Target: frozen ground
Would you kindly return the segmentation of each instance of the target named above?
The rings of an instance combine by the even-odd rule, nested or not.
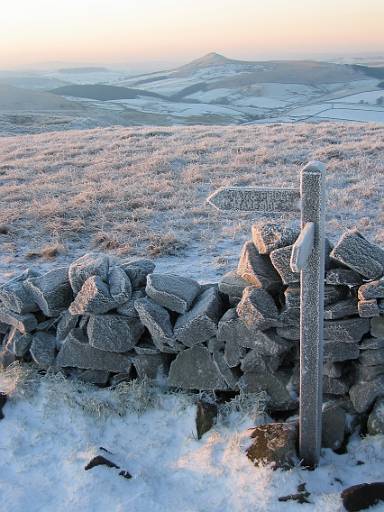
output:
[[[0,390],[11,391],[11,398],[3,409],[5,417],[0,423],[0,482],[1,510],[17,512],[65,512],[69,511],[100,512],[107,510],[119,512],[241,512],[309,511],[334,512],[343,511],[339,492],[350,485],[381,480],[384,468],[384,436],[360,438],[356,435],[350,440],[347,453],[340,455],[324,449],[319,468],[312,472],[296,467],[289,471],[273,470],[268,466],[254,466],[246,457],[245,450],[249,443],[250,428],[268,420],[260,408],[250,406],[258,403],[256,397],[239,405],[238,401],[222,406],[217,425],[199,441],[196,437],[195,416],[196,395],[170,393],[142,384],[120,385],[115,391],[103,390],[63,380],[57,376],[35,377],[20,384],[20,371],[0,375]],[[118,475],[118,470],[101,466],[85,472],[84,467],[96,454],[102,454],[132,474],[132,479],[125,479]],[[296,501],[278,502],[279,497],[294,494],[300,483],[306,483],[310,504],[299,505]],[[379,505],[371,510],[384,510],[384,505]],[[111,454],[100,451],[100,447],[107,449]]]
[[[323,160],[327,167],[327,232],[334,241],[344,229],[356,226],[366,235],[374,237],[377,243],[384,244],[383,214],[384,174],[384,126],[372,124],[350,124],[324,123],[319,125],[299,123],[262,126],[228,127],[107,128],[92,130],[60,132],[0,139],[0,280],[5,280],[14,273],[32,265],[47,268],[53,264],[65,264],[88,250],[106,251],[125,257],[148,256],[155,259],[159,269],[185,273],[202,280],[213,280],[236,266],[241,245],[249,236],[252,222],[280,216],[263,217],[245,213],[219,212],[206,204],[207,196],[218,187],[229,185],[299,187],[299,167],[312,159]],[[299,220],[295,217],[286,217],[287,221]]]

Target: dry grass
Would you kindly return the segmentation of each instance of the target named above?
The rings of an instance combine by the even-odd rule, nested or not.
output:
[[[249,233],[249,223],[256,217],[248,214],[219,213],[204,203],[209,192],[223,185],[298,186],[300,166],[311,159],[319,159],[327,163],[328,203],[328,231],[337,232],[347,227],[357,226],[379,243],[384,243],[383,214],[384,172],[384,126],[369,124],[325,124],[311,124],[229,127],[169,127],[157,131],[147,128],[111,128],[0,138],[0,224],[7,227],[7,233],[0,238],[3,255],[22,264],[28,252],[40,253],[41,257],[61,257],[60,251],[36,251],[34,247],[66,246],[68,255],[78,254],[95,247],[119,254],[144,255],[183,254],[189,247],[198,247],[207,253],[228,238],[239,244]]]

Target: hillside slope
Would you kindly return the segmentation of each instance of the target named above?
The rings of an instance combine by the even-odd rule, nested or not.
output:
[[[233,127],[111,128],[50,133],[30,136],[0,138],[0,224],[8,226],[0,236],[1,248],[0,267],[3,277],[30,264],[47,265],[46,257],[53,256],[65,261],[89,250],[106,250],[116,254],[145,255],[162,258],[167,265],[178,265],[180,261],[171,255],[183,255],[182,263],[194,273],[211,276],[232,268],[242,242],[249,236],[251,223],[257,219],[255,215],[218,212],[206,204],[207,195],[218,187],[232,184],[264,186],[299,186],[299,169],[307,160],[316,159],[326,162],[328,194],[327,226],[329,233],[357,225],[367,234],[375,235],[378,243],[384,243],[382,199],[384,192],[384,125],[312,124]]]

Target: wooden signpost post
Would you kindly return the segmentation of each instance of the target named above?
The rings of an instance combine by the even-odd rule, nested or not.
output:
[[[300,456],[304,464],[312,467],[317,465],[320,457],[321,437],[322,389],[323,347],[324,274],[324,215],[325,193],[324,176],[325,166],[320,162],[314,161],[308,163],[301,171],[301,183],[300,190],[292,189],[276,189],[245,187],[231,187],[219,189],[208,198],[208,202],[220,210],[250,211],[267,213],[278,212],[287,213],[301,211],[301,233],[293,246],[290,265],[293,272],[301,272],[300,327],[300,413],[299,436]]]

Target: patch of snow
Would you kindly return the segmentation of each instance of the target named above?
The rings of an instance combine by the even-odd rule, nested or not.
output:
[[[338,455],[325,449],[318,470],[309,471],[296,467],[288,471],[274,470],[266,465],[254,466],[246,457],[245,450],[249,443],[249,429],[262,421],[237,412],[228,415],[200,440],[196,439],[194,398],[184,394],[167,394],[159,389],[141,412],[135,405],[144,397],[130,396],[129,387],[119,400],[116,392],[63,382],[43,381],[34,395],[8,401],[4,408],[5,417],[0,423],[0,443],[2,455],[0,459],[0,490],[2,509],[15,512],[66,512],[70,510],[81,510],[85,512],[123,511],[142,512],[282,512],[296,512],[299,507],[296,501],[280,503],[278,497],[295,493],[299,484],[305,483],[311,504],[299,506],[305,510],[332,512],[341,509],[340,491],[351,485],[381,480],[384,468],[384,436],[351,439],[346,455]],[[132,474],[132,479],[123,479],[116,469],[101,466],[85,471],[84,466],[97,454],[101,454]],[[100,452],[99,446],[112,453]],[[384,510],[379,504],[374,510]]]

